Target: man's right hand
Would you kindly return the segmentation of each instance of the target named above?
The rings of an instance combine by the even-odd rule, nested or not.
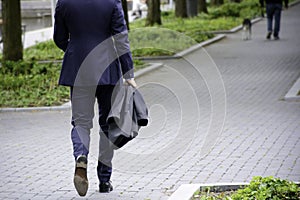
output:
[[[126,82],[130,85],[135,88],[137,88],[137,85],[134,79],[134,78],[130,79],[127,79]]]

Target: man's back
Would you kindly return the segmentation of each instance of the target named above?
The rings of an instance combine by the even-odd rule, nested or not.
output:
[[[108,42],[106,47],[98,58],[103,60],[93,60],[94,64],[99,67],[101,66],[103,70],[107,69],[103,75],[100,84],[114,84],[118,81],[120,73],[120,68],[116,59],[116,53],[113,52],[113,47],[112,36],[123,32],[127,30],[126,24],[124,18],[122,6],[120,0],[58,0],[56,8],[54,32],[54,40],[58,47],[62,49],[65,53],[63,65],[59,83],[62,85],[73,85],[75,81],[79,69],[87,57],[94,49],[105,41]],[[123,73],[133,68],[131,60],[131,55],[128,55],[122,66],[123,68]],[[100,65],[106,57],[111,64],[108,70],[108,66]],[[128,41],[126,40],[121,44],[129,47]],[[121,63],[125,59],[120,59]]]
[[[63,16],[64,23],[70,35],[70,41],[71,45],[77,44],[79,43],[81,47],[98,44],[111,36],[111,30],[110,28],[111,24],[111,20],[114,7],[114,0],[58,0],[57,13]],[[80,44],[84,42],[86,44]]]

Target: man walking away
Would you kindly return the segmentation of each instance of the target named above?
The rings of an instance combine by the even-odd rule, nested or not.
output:
[[[125,23],[121,0],[58,0],[56,6],[54,32],[54,41],[58,47],[65,52],[59,82],[60,85],[69,86],[71,94],[72,116],[72,122],[73,128],[71,132],[71,137],[73,145],[73,153],[75,160],[74,184],[77,191],[80,196],[85,196],[88,190],[87,168],[90,139],[90,130],[93,126],[94,108],[96,98],[98,105],[100,131],[99,152],[97,171],[99,182],[99,193],[107,193],[113,190],[110,180],[112,171],[112,167],[111,163],[113,156],[113,149],[107,139],[110,133],[106,119],[110,111],[113,91],[119,80],[126,79],[127,83],[135,87],[132,56],[130,50],[128,38],[127,28]]]
[[[287,10],[288,6],[288,0],[259,0],[262,7],[264,7],[264,1],[266,2],[267,23],[267,34],[266,38],[269,39],[271,39],[272,32],[275,40],[279,40],[280,39],[279,37],[280,25],[282,6],[282,1],[284,1],[285,7]],[[273,28],[273,17],[275,22],[274,27],[274,31]]]

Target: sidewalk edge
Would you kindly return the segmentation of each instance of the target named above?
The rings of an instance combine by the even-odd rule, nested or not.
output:
[[[179,187],[169,198],[168,200],[189,200],[193,197],[194,193],[202,189],[201,188],[203,188],[203,189],[209,187],[211,191],[218,192],[231,190],[235,190],[244,186],[249,185],[249,183],[242,182],[238,183],[220,183],[200,184],[184,184]]]
[[[193,197],[194,193],[198,191],[203,189],[208,188],[213,192],[223,192],[233,190],[237,190],[250,184],[249,182],[242,182],[228,183],[224,182],[226,183],[218,183],[198,184],[184,184],[179,187],[169,198],[168,200],[189,200]],[[300,182],[294,182],[295,184],[300,185]]]
[[[297,1],[294,1],[288,4],[290,5],[287,6],[291,7],[296,5],[300,3],[300,0],[295,0]]]
[[[205,46],[207,46],[225,38],[226,36],[225,34],[221,34],[219,35],[218,35],[214,37],[213,38],[200,43],[190,47],[189,48],[182,51],[174,55],[175,59],[177,57],[183,57]]]
[[[299,101],[300,99],[300,94],[299,96],[300,90],[300,77],[299,77],[292,86],[286,94],[283,99],[286,101]]]

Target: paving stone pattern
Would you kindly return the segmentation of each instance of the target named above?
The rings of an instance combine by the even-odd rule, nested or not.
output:
[[[282,98],[300,74],[300,42],[298,34],[300,31],[299,12],[300,4],[283,12],[282,20],[281,41],[265,41],[266,27],[265,19],[254,25],[252,40],[244,41],[240,32],[228,35],[226,39],[190,54],[183,59],[162,61],[165,66],[139,78],[137,81],[150,109],[150,126],[142,129],[138,137],[124,148],[116,152],[113,163],[114,168],[112,180],[115,190],[107,195],[98,193],[98,183],[96,172],[98,145],[98,130],[97,121],[95,117],[90,150],[88,172],[90,186],[86,199],[149,199],[153,200],[166,199],[182,184],[192,183],[249,182],[253,176],[274,176],[300,182],[300,102],[285,102]],[[1,163],[0,170],[0,199],[79,199],[72,182],[74,166],[70,136],[70,110],[62,111],[16,112],[0,112]]]

